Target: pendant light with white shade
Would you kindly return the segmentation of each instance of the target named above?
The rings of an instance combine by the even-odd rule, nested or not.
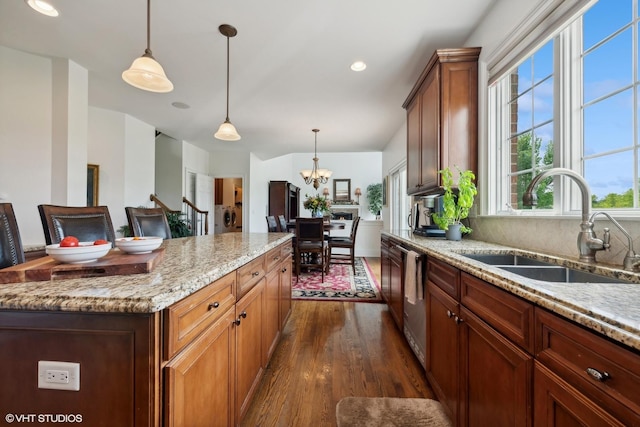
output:
[[[152,92],[163,93],[171,92],[174,87],[172,83],[168,78],[165,73],[162,66],[158,63],[152,55],[150,47],[150,0],[147,0],[147,46],[143,55],[133,61],[131,67],[122,73],[123,80],[136,88]]]
[[[220,126],[217,132],[214,134],[215,138],[226,141],[236,141],[241,139],[241,137],[238,133],[234,125],[229,121],[229,61],[229,38],[237,35],[237,31],[235,27],[227,24],[219,25],[219,30],[221,34],[227,37],[227,78],[226,87],[227,91],[226,100],[226,119]]]

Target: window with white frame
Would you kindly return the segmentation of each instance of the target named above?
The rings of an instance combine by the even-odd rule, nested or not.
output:
[[[489,170],[497,171],[488,178],[497,185],[489,186],[491,206],[490,213],[499,213],[516,209],[530,209],[522,205],[522,195],[533,176],[550,167],[569,168],[584,176],[592,190],[592,207],[602,209],[622,209],[631,210],[640,208],[638,197],[640,145],[639,51],[638,0],[601,0],[589,3],[589,7],[530,50],[506,72],[493,78],[489,90]],[[549,177],[537,187],[538,205],[536,209],[548,213],[564,214],[576,210],[578,205],[577,194],[571,194],[558,178]]]

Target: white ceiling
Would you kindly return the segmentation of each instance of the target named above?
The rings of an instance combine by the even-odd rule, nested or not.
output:
[[[152,125],[165,134],[212,151],[227,150],[251,151],[263,159],[294,152],[312,152],[314,137],[311,128],[319,128],[318,152],[381,151],[406,119],[401,106],[434,49],[460,47],[495,0],[217,0],[151,0],[151,47],[153,54],[174,84],[174,91],[166,94],[145,92],[124,83],[120,75],[146,48],[146,0],[49,0],[61,13],[55,19],[36,13],[22,0],[0,0],[0,45],[38,54],[68,58],[89,70],[89,103],[93,106],[124,112]],[[225,118],[226,102],[226,38],[219,33],[218,26],[225,23],[235,26],[239,34],[230,40],[230,119],[242,137],[241,141],[227,142],[215,140],[213,134]],[[348,69],[353,60],[364,60],[369,67],[358,74]],[[176,109],[172,102],[187,103],[191,109]]]

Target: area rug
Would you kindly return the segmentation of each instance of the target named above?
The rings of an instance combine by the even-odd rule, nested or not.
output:
[[[339,401],[336,407],[336,419],[338,427],[451,427],[452,425],[439,402],[431,399],[413,398],[384,398],[346,397]]]
[[[320,271],[301,272],[298,280],[296,280],[295,272],[292,276],[292,298],[302,300],[319,300],[367,302],[382,302],[379,284],[365,259],[358,257],[355,261],[355,276],[350,265],[346,264],[334,264],[330,266],[329,274],[325,274],[323,282]]]

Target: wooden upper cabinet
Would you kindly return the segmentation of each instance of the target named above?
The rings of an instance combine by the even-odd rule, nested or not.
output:
[[[438,49],[436,50],[403,105],[407,112],[407,193],[411,195],[437,193],[441,184],[438,171],[447,167],[451,168],[457,177],[456,168],[462,170],[471,169],[477,176],[478,80],[477,61],[481,48]]]

